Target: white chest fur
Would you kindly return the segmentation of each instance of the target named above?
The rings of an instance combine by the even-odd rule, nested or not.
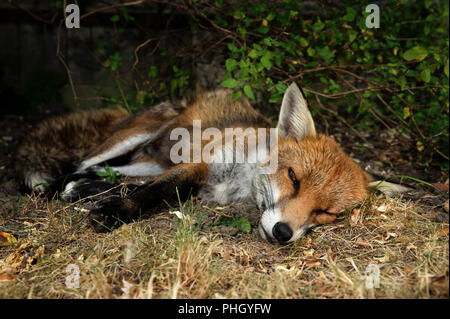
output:
[[[224,146],[224,151],[216,158],[211,165],[207,183],[200,188],[198,195],[204,200],[209,200],[216,201],[221,204],[225,204],[233,202],[249,202],[253,201],[252,190],[252,182],[258,173],[259,164],[267,158],[267,150],[259,151],[253,160],[248,160],[252,156],[248,156],[244,162],[224,163],[223,160],[229,152],[234,151]],[[233,154],[232,158],[237,159],[236,154]]]

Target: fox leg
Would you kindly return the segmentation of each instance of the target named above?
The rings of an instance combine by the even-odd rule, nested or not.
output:
[[[180,112],[181,108],[168,102],[162,102],[148,110],[131,117],[117,125],[116,131],[107,139],[92,153],[79,164],[76,173],[84,172],[91,167],[126,154],[134,150],[144,143],[150,142],[155,140],[173,120]]]
[[[75,174],[68,177],[69,181],[65,183],[64,188],[60,195],[61,199],[67,201],[71,201],[80,199],[109,190],[113,190],[107,194],[111,194],[117,193],[114,190],[119,189],[119,182],[103,181],[97,180],[98,178],[97,173],[104,172],[106,171],[103,167],[91,167],[88,173],[84,174]],[[117,166],[111,166],[110,169],[120,175],[135,177],[156,177],[164,173],[167,169],[165,166],[161,165],[151,158],[147,156],[147,157],[134,161],[127,165]]]
[[[171,168],[151,182],[138,187],[135,191],[125,198],[115,198],[105,203],[100,207],[91,211],[90,216],[91,223],[97,232],[102,232],[116,228],[120,225],[120,221],[126,223],[138,217],[140,211],[159,205],[165,201],[169,201],[175,199],[179,196],[181,200],[186,200],[190,194],[196,193],[201,185],[205,183],[208,175],[208,164],[204,163],[187,163],[177,165]]]

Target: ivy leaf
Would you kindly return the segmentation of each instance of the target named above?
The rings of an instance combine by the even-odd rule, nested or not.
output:
[[[237,83],[237,82],[234,78],[230,78],[226,80],[224,80],[221,84],[221,86],[228,88],[232,88],[236,87]]]
[[[252,100],[254,100],[255,99],[252,89],[249,85],[245,85],[243,89],[245,94],[246,94],[246,96],[250,98]]]
[[[343,17],[344,20],[348,22],[354,21],[355,18],[357,14],[357,12],[354,8],[350,7],[346,7],[347,14],[344,16]]]
[[[268,71],[272,66],[273,65],[271,59],[272,61],[273,56],[271,52],[267,51],[263,56],[261,59],[261,63]]]
[[[428,54],[428,51],[424,48],[420,46],[416,46],[412,48],[403,53],[403,58],[408,61],[414,60],[418,60],[420,61],[424,59]]]
[[[444,67],[444,72],[448,78],[449,76],[449,61],[448,59]]]
[[[325,24],[319,19],[315,24],[314,22],[313,28],[313,32],[316,33],[322,30],[325,26]]]
[[[319,56],[320,57],[324,60],[327,61],[331,60],[334,56],[334,54],[330,49],[328,45],[318,49],[317,52]]]
[[[315,51],[312,47],[311,47],[310,46],[307,50],[307,54],[312,57],[313,55],[314,57]]]
[[[309,43],[308,40],[303,37],[300,37],[299,40],[300,45],[303,47],[307,47]]]
[[[431,73],[430,69],[426,68],[428,69],[424,69],[420,74],[421,79],[426,83],[428,83],[431,79]]]

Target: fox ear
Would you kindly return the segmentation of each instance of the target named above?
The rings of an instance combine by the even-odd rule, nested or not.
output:
[[[313,120],[310,112],[308,109],[306,100],[298,86],[293,82],[287,89],[284,95],[277,125],[278,131],[286,137],[292,136],[299,141],[307,137],[316,137],[316,132]]]

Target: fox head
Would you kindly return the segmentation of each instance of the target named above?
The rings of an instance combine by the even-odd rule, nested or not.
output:
[[[348,156],[332,138],[316,133],[315,126],[305,98],[294,82],[289,87],[284,95],[277,125],[278,133],[278,146],[277,150],[278,166],[275,174],[260,175],[254,180],[255,200],[263,213],[260,221],[259,230],[261,236],[270,242],[289,243],[299,239],[312,225],[327,223],[334,221],[337,215],[363,199],[367,196],[368,175]]]

